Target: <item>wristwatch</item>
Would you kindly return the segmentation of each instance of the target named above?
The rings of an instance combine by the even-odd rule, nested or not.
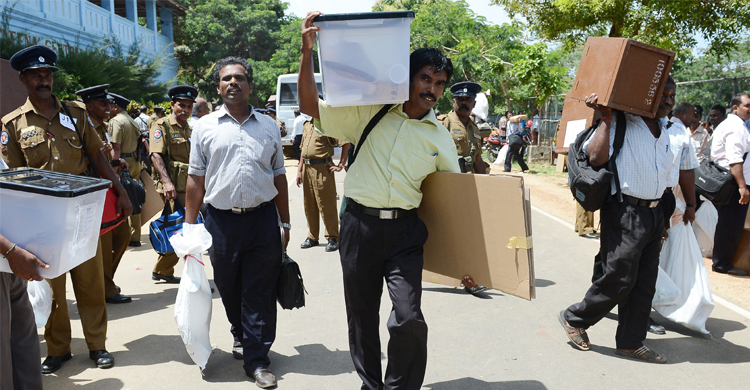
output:
[[[698,205],[696,204],[686,204],[686,208],[694,208]]]
[[[289,223],[283,223],[282,221],[281,226],[284,228],[291,229],[291,224]]]

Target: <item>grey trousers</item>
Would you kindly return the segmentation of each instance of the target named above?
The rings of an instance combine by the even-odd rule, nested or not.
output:
[[[0,390],[31,390],[42,389],[42,381],[39,340],[32,307],[27,294],[27,282],[10,273],[0,272]]]

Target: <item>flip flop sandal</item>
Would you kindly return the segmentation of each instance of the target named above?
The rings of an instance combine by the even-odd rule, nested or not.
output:
[[[590,350],[591,346],[588,336],[585,329],[573,327],[568,325],[566,320],[564,316],[564,310],[558,314],[558,319],[560,323],[564,329],[570,341],[578,348],[584,351]]]
[[[633,352],[627,352],[622,350],[616,349],[614,354],[621,356],[631,359],[636,360],[659,364],[665,364],[667,361],[666,357],[661,355],[656,352],[651,350],[645,346],[643,346]]]

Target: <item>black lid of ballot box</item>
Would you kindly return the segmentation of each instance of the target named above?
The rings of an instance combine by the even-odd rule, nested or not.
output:
[[[5,189],[58,197],[70,198],[79,196],[100,190],[109,188],[111,185],[111,181],[101,179],[37,169],[29,168],[20,168],[0,171],[0,189]]]
[[[356,13],[334,14],[327,14],[319,15],[313,19],[313,22],[344,21],[351,20],[380,19],[409,18],[414,18],[416,14],[412,11],[391,11],[389,12],[378,12]]]

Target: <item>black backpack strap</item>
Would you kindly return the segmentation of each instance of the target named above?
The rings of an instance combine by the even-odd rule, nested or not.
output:
[[[62,107],[63,107],[66,114],[70,119],[78,136],[81,141],[82,145],[82,149],[89,163],[90,168],[92,173],[95,177],[99,178],[100,176],[95,166],[91,157],[86,148],[83,136],[78,129],[77,125],[70,112],[66,104],[61,102]]]
[[[615,183],[617,200],[621,203],[623,200],[617,167],[616,166],[616,159],[623,145],[626,128],[626,124],[625,113],[618,111],[612,111],[616,116],[615,138],[613,148],[613,156],[609,159],[610,165],[610,170],[613,174],[613,179]]]
[[[351,167],[356,159],[359,152],[366,139],[372,130],[386,114],[391,108],[394,104],[386,104],[376,113],[364,129],[359,141],[357,144],[354,152],[351,156],[348,161],[349,167]]]

